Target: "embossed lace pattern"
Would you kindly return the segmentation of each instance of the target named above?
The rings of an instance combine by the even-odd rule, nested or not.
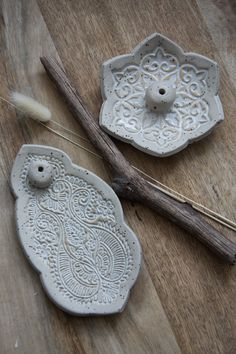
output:
[[[32,237],[30,246],[34,253],[47,268],[58,290],[67,298],[80,303],[101,304],[112,303],[120,294],[120,288],[129,276],[132,269],[133,259],[126,237],[126,231],[116,223],[113,203],[109,200],[105,199],[96,187],[87,183],[84,179],[67,174],[64,169],[63,163],[52,156],[41,156],[29,155],[21,174],[22,183],[26,192],[30,194],[29,200],[26,211],[28,218],[24,226],[25,232]],[[45,190],[40,190],[30,186],[27,177],[28,168],[31,161],[36,158],[49,161],[54,167],[54,180],[51,186]]]
[[[111,129],[115,131],[115,127],[122,127],[127,133],[127,138],[135,140],[136,135],[142,135],[143,146],[146,140],[154,143],[161,148],[181,139],[183,135],[198,129],[210,120],[209,113],[209,103],[204,99],[204,95],[207,89],[207,82],[208,70],[198,70],[194,65],[186,63],[180,65],[179,61],[177,57],[164,51],[161,47],[157,47],[156,50],[143,56],[139,65],[125,65],[121,71],[113,70],[112,75],[114,84],[112,89],[113,93],[110,99],[110,109],[105,109],[105,120]],[[177,92],[177,96],[174,104],[168,114],[159,114],[149,111],[145,104],[145,92],[148,86],[156,80],[166,80],[176,86]]]

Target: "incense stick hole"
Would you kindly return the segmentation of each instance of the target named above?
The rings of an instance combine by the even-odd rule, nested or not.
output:
[[[39,166],[38,169],[39,172],[43,172],[44,168],[41,166]]]

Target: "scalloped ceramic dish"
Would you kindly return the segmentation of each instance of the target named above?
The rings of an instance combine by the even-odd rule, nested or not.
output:
[[[41,281],[50,298],[63,310],[76,315],[99,315],[115,313],[122,311],[128,299],[130,289],[134,284],[139,273],[141,258],[141,250],[137,238],[124,221],[122,208],[118,198],[110,187],[102,180],[92,173],[78,166],[74,165],[65,153],[55,148],[36,145],[23,145],[17,156],[12,170],[11,181],[13,191],[16,198],[16,210],[17,226],[19,238],[26,255],[35,269],[39,272]]]
[[[100,125],[105,131],[119,139],[124,141],[149,154],[157,156],[168,156],[180,151],[190,143],[200,139],[210,133],[216,124],[222,121],[224,117],[221,103],[218,94],[219,76],[217,63],[203,56],[193,53],[184,53],[180,47],[170,40],[159,34],[153,34],[136,47],[131,54],[119,56],[106,61],[102,67],[102,77],[101,88],[104,101],[100,114]]]

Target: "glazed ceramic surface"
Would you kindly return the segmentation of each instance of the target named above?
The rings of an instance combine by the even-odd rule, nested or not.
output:
[[[111,188],[102,180],[92,173],[73,164],[67,155],[60,150],[49,147],[34,145],[23,145],[15,160],[11,177],[12,189],[17,199],[16,204],[16,213],[18,233],[23,248],[30,261],[39,273],[43,286],[52,300],[65,311],[78,315],[108,314],[122,311],[127,301],[130,290],[136,280],[140,269],[141,255],[140,245],[135,235],[124,222],[122,209],[119,200]]]
[[[100,114],[100,126],[110,134],[133,145],[144,152],[157,156],[167,156],[178,152],[190,143],[203,137],[210,133],[215,125],[224,119],[221,103],[218,94],[219,78],[218,67],[215,62],[203,56],[193,53],[184,53],[180,47],[165,37],[159,34],[153,34],[136,47],[131,54],[119,56],[105,62],[102,67],[102,80],[101,85],[104,102]]]

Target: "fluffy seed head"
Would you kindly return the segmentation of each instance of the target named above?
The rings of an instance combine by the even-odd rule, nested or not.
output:
[[[17,92],[12,92],[11,95],[11,101],[19,110],[23,111],[26,115],[35,120],[38,120],[42,122],[46,122],[50,121],[51,117],[51,113],[49,109],[38,102],[32,98]]]

